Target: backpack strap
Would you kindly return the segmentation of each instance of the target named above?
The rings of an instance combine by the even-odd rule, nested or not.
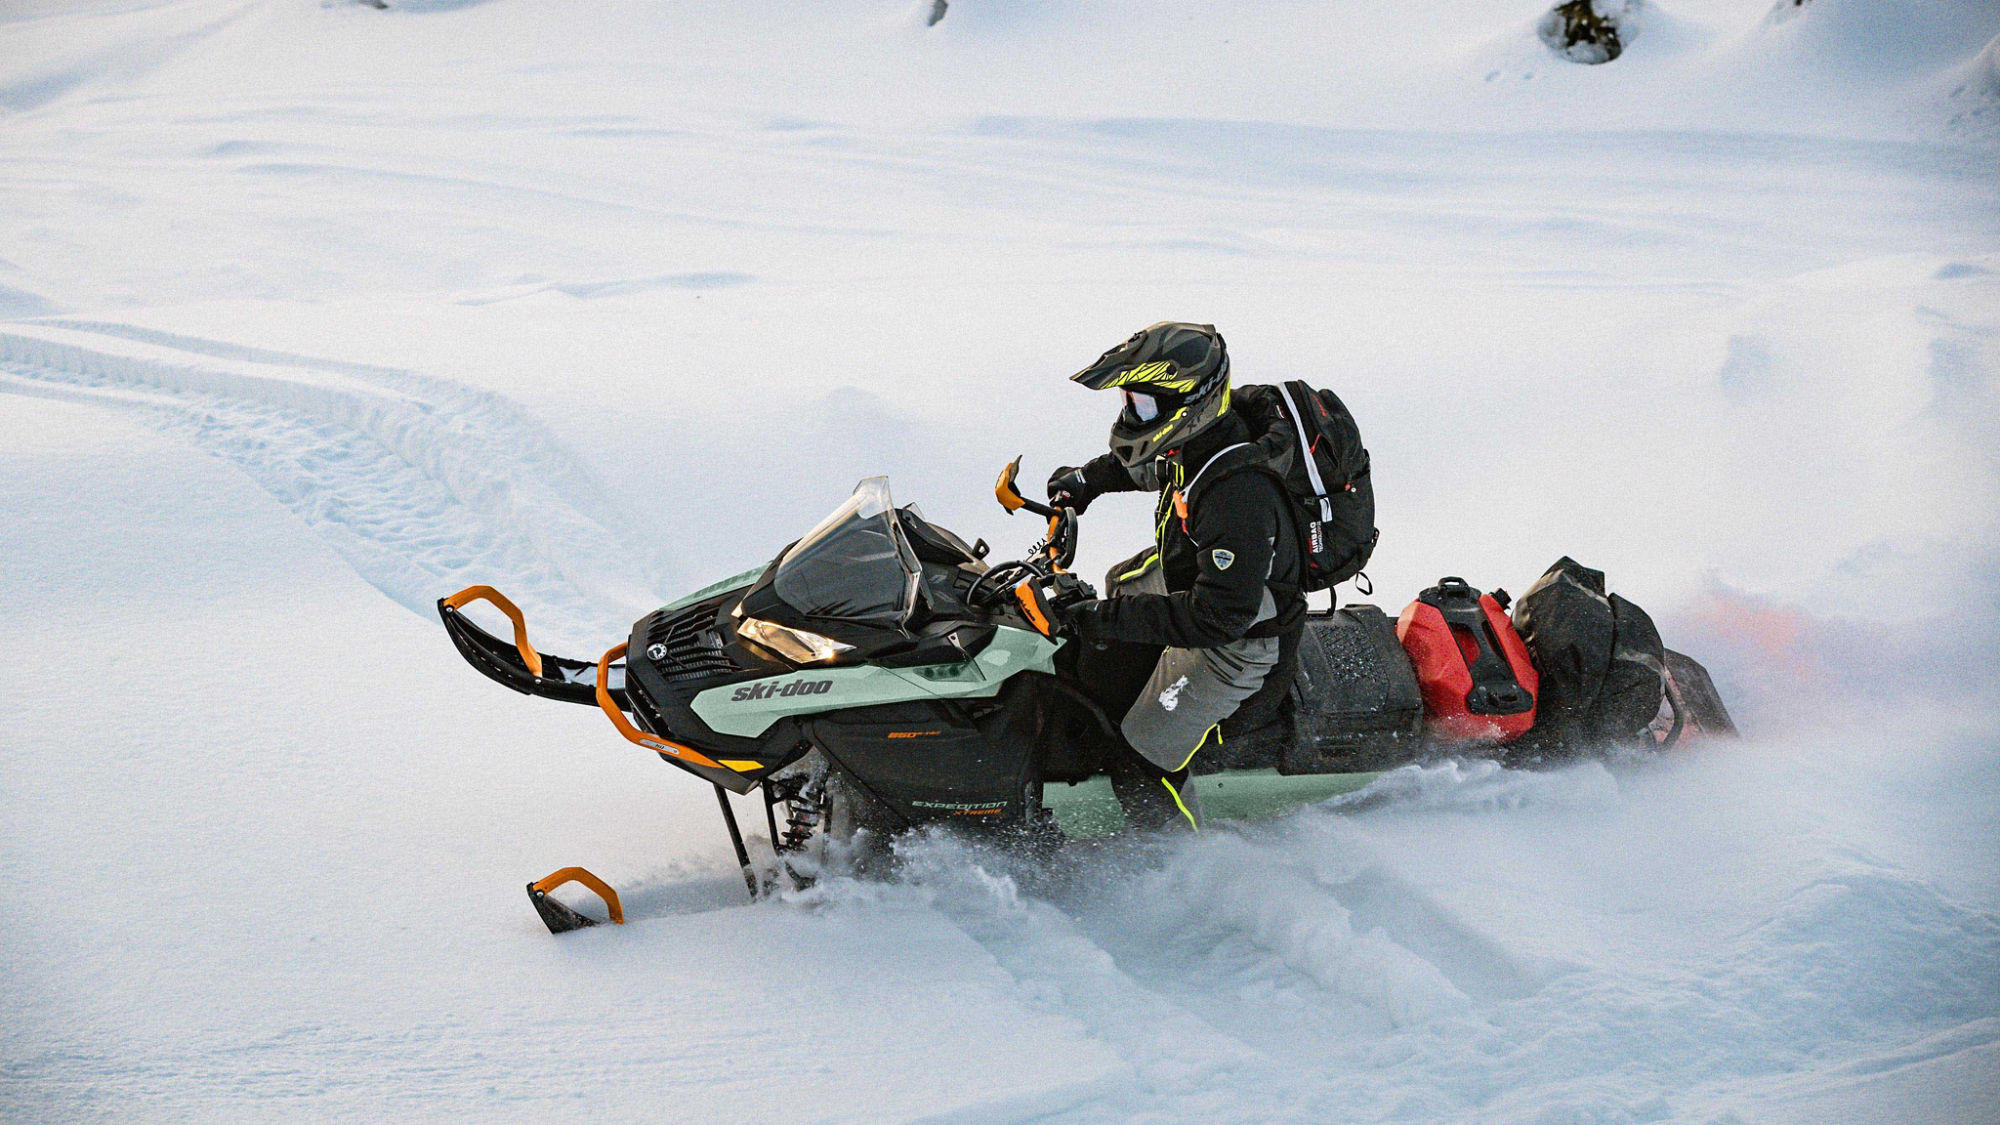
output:
[[[1332,509],[1327,488],[1319,472],[1313,452],[1311,440],[1305,431],[1303,411],[1295,399],[1290,384],[1281,382],[1278,388],[1287,406],[1298,437],[1298,455],[1302,461],[1319,503],[1322,520],[1330,522],[1332,518]]]
[[[1172,509],[1185,523],[1196,485],[1205,481],[1211,483],[1245,471],[1261,473],[1276,484],[1281,500],[1278,506],[1281,521],[1280,534],[1303,547],[1296,523],[1297,517],[1283,473],[1269,462],[1264,446],[1256,442],[1240,442],[1224,448],[1208,459],[1184,485],[1171,490]],[[1299,584],[1268,580],[1267,584],[1276,596],[1288,597],[1301,591]],[[1303,570],[1304,559],[1302,554],[1300,564]],[[1267,635],[1252,632],[1251,636]]]
[[[1251,442],[1240,442],[1224,448],[1208,459],[1189,481],[1180,490],[1183,495],[1191,496],[1198,484],[1206,473],[1226,456],[1238,449],[1255,449],[1255,444]]]

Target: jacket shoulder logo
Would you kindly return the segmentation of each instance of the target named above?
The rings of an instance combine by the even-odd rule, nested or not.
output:
[[[1234,552],[1224,548],[1217,548],[1211,551],[1211,555],[1217,570],[1228,570],[1233,563],[1235,558]]]

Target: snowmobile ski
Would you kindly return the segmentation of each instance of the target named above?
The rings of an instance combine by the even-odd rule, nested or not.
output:
[[[597,894],[605,903],[610,921],[615,924],[624,925],[622,906],[616,890],[582,867],[566,867],[527,885],[528,898],[552,935],[599,925],[599,921],[582,913],[552,897],[549,892],[567,883],[575,882]]]

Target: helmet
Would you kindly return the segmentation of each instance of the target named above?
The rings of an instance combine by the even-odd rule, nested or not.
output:
[[[1138,332],[1071,379],[1093,390],[1118,389],[1126,402],[1111,431],[1110,448],[1122,464],[1132,468],[1153,459],[1210,426],[1227,410],[1229,401],[1229,363],[1223,338],[1209,325],[1163,321]]]

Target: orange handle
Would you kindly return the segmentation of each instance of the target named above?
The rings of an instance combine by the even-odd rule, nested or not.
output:
[[[1016,599],[1029,623],[1044,636],[1053,638],[1054,632],[1053,624],[1044,610],[1041,599],[1035,589],[1032,580],[1025,580],[1015,586],[1014,592]]]
[[[635,744],[680,761],[711,768],[721,768],[718,763],[692,748],[660,738],[640,730],[633,725],[609,694],[608,673],[610,662],[627,654],[628,643],[621,643],[606,652],[598,663],[595,694],[598,705],[621,735]]]
[[[516,647],[530,673],[538,678],[542,676],[542,663],[540,655],[529,641],[522,613],[514,603],[492,587],[481,585],[466,588],[444,600],[444,605],[455,610],[472,601],[485,600],[498,608],[513,622]]]
[[[621,902],[615,890],[587,870],[580,867],[566,867],[550,874],[532,884],[533,889],[545,894],[560,886],[570,882],[580,883],[598,895],[606,904],[611,922],[624,924]]]
[[[1017,457],[1003,469],[995,485],[995,495],[1002,507],[1010,513],[1027,505],[1027,500],[1019,492],[1014,482],[1019,470],[1021,457]]]
[[[1055,509],[1028,499],[1020,493],[1016,482],[1021,458],[1018,456],[1002,470],[995,487],[995,495],[1002,507],[1010,513],[1024,509],[1034,514],[1054,517],[1058,514]]]

